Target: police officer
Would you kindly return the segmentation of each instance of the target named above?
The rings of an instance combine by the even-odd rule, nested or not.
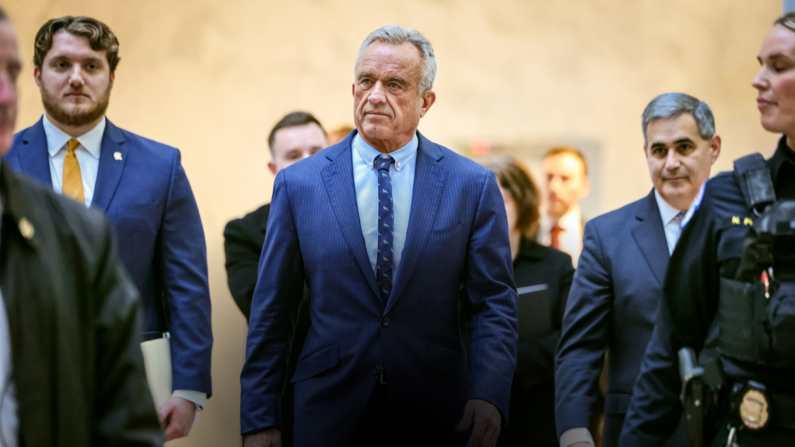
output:
[[[735,162],[735,172],[722,173],[705,183],[684,220],[680,241],[670,261],[656,327],[646,352],[619,443],[623,446],[653,446],[662,444],[678,423],[682,410],[679,399],[682,384],[678,371],[677,351],[686,346],[696,351],[717,346],[716,364],[723,372],[723,383],[715,393],[715,400],[706,400],[699,405],[714,403],[712,424],[704,424],[704,445],[723,446],[795,446],[795,326],[793,322],[795,269],[789,262],[795,246],[781,253],[778,233],[793,235],[792,207],[789,215],[770,226],[772,210],[786,201],[795,199],[795,26],[795,13],[788,13],[775,21],[773,29],[764,38],[758,57],[761,67],[753,82],[758,92],[757,102],[763,127],[769,131],[783,134],[773,157],[765,161],[758,155],[756,166],[752,155]],[[767,245],[761,243],[762,239],[773,242]]]

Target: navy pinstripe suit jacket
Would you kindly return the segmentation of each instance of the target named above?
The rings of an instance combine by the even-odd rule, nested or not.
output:
[[[355,131],[345,140],[278,173],[252,306],[245,365],[242,372],[241,426],[243,434],[279,424],[278,409],[298,306],[304,279],[309,287],[312,325],[292,380],[295,384],[295,443],[303,445],[344,445],[357,426],[374,388],[382,362],[387,366],[390,415],[401,415],[404,410],[452,432],[469,397],[489,400],[501,410],[505,423],[516,358],[517,325],[516,300],[505,209],[495,177],[489,170],[420,136],[412,206],[400,270],[388,302],[383,302],[367,255],[359,218],[353,177],[351,144]]]

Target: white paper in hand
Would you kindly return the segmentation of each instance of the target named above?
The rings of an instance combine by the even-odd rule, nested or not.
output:
[[[155,405],[157,412],[162,406],[172,395],[172,366],[169,339],[165,337],[140,343],[143,355],[147,380]]]

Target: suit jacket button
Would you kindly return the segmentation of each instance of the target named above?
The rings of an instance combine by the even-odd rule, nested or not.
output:
[[[388,317],[384,317],[381,324],[382,324],[383,327],[387,327],[390,323],[390,319]]]

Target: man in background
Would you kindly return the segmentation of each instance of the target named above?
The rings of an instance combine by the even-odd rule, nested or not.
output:
[[[0,162],[0,310],[0,445],[7,447],[37,447],[162,446],[162,437],[152,399],[147,387],[139,342],[141,338],[140,302],[134,286],[125,273],[107,220],[99,211],[89,210],[73,201],[59,196],[39,183],[13,172],[5,161]],[[15,33],[5,13],[0,8],[0,156],[11,147],[17,107],[17,80],[21,67]]]
[[[227,278],[229,288],[238,307],[249,321],[251,302],[257,279],[257,269],[265,237],[270,209],[270,204],[266,204],[240,219],[234,219],[227,224],[224,230]],[[283,169],[316,153],[326,147],[326,135],[319,121],[308,112],[296,111],[286,115],[274,126],[269,135],[268,142],[271,154],[271,160],[267,167],[274,176]]]
[[[586,226],[581,261],[570,292],[556,355],[556,421],[561,447],[593,445],[588,428],[595,408],[598,380],[603,368],[605,352],[609,349],[607,394],[604,409],[603,447],[615,447],[640,369],[640,364],[651,336],[662,293],[662,286],[668,262],[678,238],[679,224],[720,153],[721,139],[715,132],[714,118],[708,105],[689,95],[678,93],[667,93],[652,99],[642,114],[645,155],[654,188],[645,198],[591,220]],[[670,446],[685,445],[684,430],[682,425],[670,438]]]
[[[197,206],[177,149],[142,137],[117,127],[105,117],[119,59],[119,41],[108,26],[94,18],[65,16],[46,22],[37,33],[34,44],[34,79],[40,91],[45,114],[36,124],[19,132],[5,160],[11,168],[33,177],[86,207],[90,206],[106,213],[118,237],[120,258],[142,296],[144,315],[144,340],[161,339],[168,332],[172,365],[173,395],[162,404],[159,413],[167,440],[188,436],[198,410],[202,409],[211,391],[210,365],[212,338],[205,238]]]
[[[228,284],[236,304],[249,321],[252,298],[257,281],[258,266],[264,242],[270,209],[270,204],[266,204],[242,218],[230,221],[226,226],[224,232],[224,243]],[[281,170],[322,150],[326,145],[326,135],[319,121],[310,113],[299,111],[284,116],[274,127],[269,134],[268,141],[272,159],[267,165],[274,177]],[[296,326],[292,352],[288,362],[287,374],[290,378],[294,373],[296,364],[310,327],[308,288],[304,287]],[[293,385],[288,381],[281,402],[282,426],[282,447],[291,447],[293,443]]]
[[[582,247],[582,239],[585,222],[581,212],[579,201],[585,198],[589,191],[588,166],[586,160],[580,151],[574,147],[562,146],[552,148],[546,152],[542,159],[542,183],[545,196],[545,210],[539,225],[538,239],[541,244],[551,246],[567,253],[571,256],[576,268]]]

